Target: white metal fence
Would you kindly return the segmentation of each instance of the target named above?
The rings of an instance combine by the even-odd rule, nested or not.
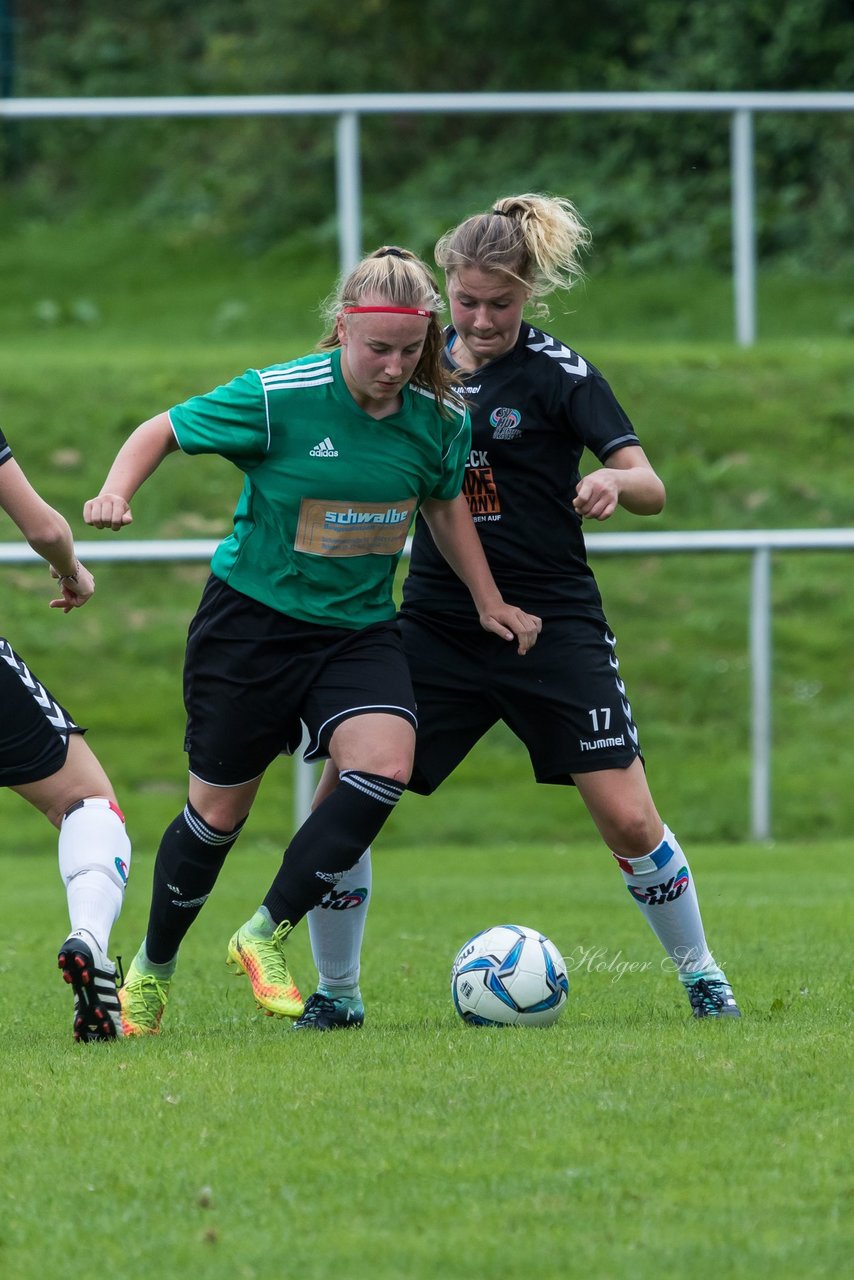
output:
[[[845,529],[616,533],[591,533],[584,538],[591,555],[734,552],[747,553],[752,557],[749,617],[751,756],[750,785],[750,836],[762,842],[772,838],[772,727],[771,698],[773,662],[771,573],[773,552],[851,550],[854,546],[854,528]],[[83,563],[112,562],[194,562],[210,560],[217,543],[210,540],[167,540],[121,541],[81,541],[76,548]],[[298,826],[308,812],[314,784],[315,768],[300,759],[295,763],[294,820]],[[43,563],[29,547],[20,543],[0,544],[0,563]]]
[[[132,117],[271,115],[291,116],[320,115],[336,118],[336,180],[340,266],[346,272],[361,256],[361,176],[359,124],[362,115],[419,113],[448,114],[489,113],[493,115],[592,112],[717,112],[731,115],[730,153],[735,336],[739,346],[753,345],[757,334],[754,145],[754,117],[757,112],[844,112],[854,110],[854,92],[819,92],[450,93],[416,94],[249,95],[74,98],[0,98],[0,118],[34,119]]]

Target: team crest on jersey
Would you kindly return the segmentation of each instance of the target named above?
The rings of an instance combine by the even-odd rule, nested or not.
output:
[[[509,440],[521,437],[522,433],[520,425],[521,421],[521,413],[516,409],[505,407],[498,407],[490,413],[489,422],[493,429],[493,440]]]

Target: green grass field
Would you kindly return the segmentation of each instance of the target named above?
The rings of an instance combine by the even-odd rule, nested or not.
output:
[[[850,1007],[843,978],[850,920],[852,865],[843,845],[701,846],[688,851],[702,896],[707,933],[736,987],[744,1015],[740,1022],[698,1023],[604,850],[591,839],[563,852],[520,841],[514,852],[492,850],[487,832],[477,846],[386,847],[375,854],[375,890],[362,975],[368,1016],[362,1032],[304,1036],[255,1012],[246,979],[233,979],[223,960],[229,935],[255,905],[279,855],[274,845],[245,836],[187,941],[159,1038],[77,1047],[70,1038],[70,996],[53,963],[66,923],[54,859],[15,856],[6,829],[1,863],[5,908],[0,1015],[4,1041],[1,1272],[7,1280],[60,1276],[76,1261],[122,1277],[318,1277],[510,1280],[519,1275],[562,1277],[840,1277],[852,1243],[845,1215],[850,1146],[845,1130]],[[570,999],[556,1026],[547,1030],[467,1029],[452,1010],[447,977],[456,948],[479,927],[512,919],[550,932],[569,961]],[[144,929],[152,858],[138,855],[114,942],[130,958]],[[306,991],[313,974],[302,926],[289,956]]]

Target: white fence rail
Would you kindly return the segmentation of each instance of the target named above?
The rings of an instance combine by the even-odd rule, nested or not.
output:
[[[23,119],[277,115],[286,116],[323,115],[336,117],[336,179],[340,267],[347,272],[361,256],[361,175],[359,122],[362,115],[419,113],[458,114],[465,113],[516,114],[596,112],[727,112],[731,117],[730,149],[735,339],[740,346],[751,346],[757,334],[754,142],[754,117],[757,112],[842,112],[854,110],[854,92],[777,92],[479,93],[296,95],[231,95],[77,98],[0,98],[0,118]]]
[[[751,682],[750,836],[758,842],[772,839],[772,791],[771,784],[772,738],[771,692],[772,684],[772,604],[771,581],[772,553],[800,550],[825,551],[854,549],[854,528],[818,530],[784,530],[621,533],[591,533],[585,541],[593,559],[596,555],[735,552],[752,555],[749,619],[749,643]],[[149,540],[145,541],[81,541],[76,546],[83,563],[136,563],[209,561],[217,544],[210,540]],[[314,767],[297,760],[294,794],[294,825],[299,825],[309,810],[315,775]],[[43,563],[27,545],[0,543],[0,563]]]

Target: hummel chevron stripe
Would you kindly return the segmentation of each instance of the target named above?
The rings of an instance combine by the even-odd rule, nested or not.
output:
[[[37,704],[43,711],[47,719],[64,737],[70,729],[77,728],[75,722],[67,716],[41,683],[35,679],[22,660],[18,659],[7,640],[0,638],[0,659],[4,660],[16,673],[24,686],[32,695]]]
[[[588,369],[586,361],[579,355],[558,341],[541,335],[545,340],[538,342],[533,340],[539,331],[532,329],[529,332],[528,348],[533,351],[540,352],[558,361],[566,372],[578,377],[587,377]]]

